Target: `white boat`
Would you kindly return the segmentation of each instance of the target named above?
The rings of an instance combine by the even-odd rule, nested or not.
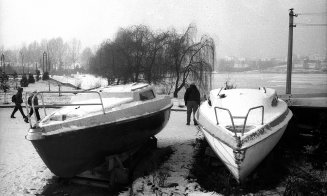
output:
[[[216,89],[211,91],[209,99],[201,104],[196,114],[196,119],[199,125],[199,129],[203,132],[206,139],[213,150],[218,156],[230,171],[238,182],[244,181],[248,175],[252,172],[274,147],[278,142],[282,136],[293,114],[289,109],[287,105],[283,100],[279,99],[274,89],[266,88],[261,88],[257,89]]]

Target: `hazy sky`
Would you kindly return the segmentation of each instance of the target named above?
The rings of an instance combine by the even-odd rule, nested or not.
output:
[[[299,23],[320,24],[327,24],[327,0],[192,0],[0,0],[0,45],[6,49],[13,48],[20,48],[23,43],[28,44],[35,40],[39,41],[52,38],[61,37],[66,41],[75,38],[81,40],[83,47],[89,46],[92,48],[99,44],[106,39],[113,39],[119,27],[127,27],[133,25],[144,24],[155,30],[166,30],[173,27],[181,32],[187,28],[190,23],[196,24],[199,38],[201,34],[206,34],[214,38],[217,46],[217,53],[219,57],[227,56],[248,57],[285,57],[287,53],[288,29],[288,8],[294,8],[296,13],[325,13],[321,15],[299,15],[294,21]],[[301,55],[308,55],[315,54],[326,55],[327,35],[327,26],[299,26],[294,29],[294,52]]]

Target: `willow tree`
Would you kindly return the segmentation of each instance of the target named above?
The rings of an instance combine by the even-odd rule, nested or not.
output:
[[[152,32],[150,41],[148,47],[148,53],[147,53],[144,65],[144,77],[147,82],[150,83],[154,82],[155,83],[161,80],[161,79],[165,77],[163,75],[169,70],[167,69],[166,68],[166,64],[167,60],[165,58],[164,59],[166,50],[165,49],[168,43],[169,38],[169,34],[166,32],[162,32],[162,33],[153,34]]]
[[[178,92],[184,87],[190,77],[196,82],[201,85],[204,85],[204,78],[207,74],[212,72],[214,64],[214,59],[215,47],[213,39],[207,36],[202,36],[200,40],[196,41],[195,37],[196,33],[196,26],[190,25],[184,34],[180,35],[174,32],[171,34],[171,38],[169,46],[169,51],[172,62],[172,70],[175,80],[175,86],[173,94],[174,98],[178,96]]]
[[[116,83],[138,82],[141,80],[146,80],[150,83],[157,80],[158,73],[161,69],[157,67],[162,65],[163,47],[168,36],[168,33],[153,33],[147,26],[141,25],[126,28],[122,28],[117,32],[116,37],[113,41],[109,40],[102,43],[96,53],[91,62],[90,70],[94,73],[108,78],[108,81],[116,81]]]
[[[90,70],[94,73],[108,78],[108,81],[116,81],[117,85],[121,81],[124,83],[145,80],[150,83],[164,81],[168,75],[174,79],[175,90],[174,97],[177,97],[178,92],[182,89],[189,77],[201,84],[205,81],[204,75],[212,70],[214,49],[214,42],[210,37],[204,36],[198,41],[195,40],[196,28],[193,26],[189,26],[186,32],[180,36],[175,30],[164,32],[155,33],[146,26],[141,25],[125,28],[121,28],[116,35],[116,38],[112,41],[107,41],[103,42],[90,62]]]

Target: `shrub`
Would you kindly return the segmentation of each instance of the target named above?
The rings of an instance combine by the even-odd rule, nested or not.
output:
[[[6,81],[10,80],[9,79],[9,77],[6,73],[2,72],[2,74],[0,71],[0,80],[1,82]]]
[[[18,76],[17,72],[15,71],[14,70],[13,75],[14,80],[16,80]]]
[[[22,78],[20,82],[21,87],[27,87],[29,83],[25,74],[22,76]]]
[[[0,77],[0,83],[1,81],[0,85],[0,89],[4,91],[6,93],[10,88],[9,84],[8,83],[8,75],[7,75],[4,73],[2,73]]]
[[[33,74],[30,73],[29,75],[28,82],[31,83],[35,83],[35,80]]]
[[[49,78],[49,73],[48,72],[44,72],[42,78],[42,80],[48,80]]]

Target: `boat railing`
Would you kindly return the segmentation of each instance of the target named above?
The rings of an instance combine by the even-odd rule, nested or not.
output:
[[[29,106],[28,101],[28,97],[27,95],[31,93],[26,93],[25,96],[25,102],[27,113],[28,118],[30,125],[31,128],[32,126],[32,124],[30,115],[28,115],[31,108],[32,111],[33,109],[34,118],[35,116],[36,125],[38,125],[38,122],[37,117],[35,112],[35,108],[44,108],[44,114],[47,115],[46,110],[46,108],[53,107],[75,106],[84,106],[97,105],[101,105],[102,107],[103,114],[105,114],[105,111],[102,99],[100,92],[94,91],[41,91],[34,93],[34,94],[31,101],[31,106]],[[83,94],[89,93],[98,94],[100,101],[100,103],[78,103],[58,104],[44,104],[44,94],[57,94],[59,93],[67,93],[76,94],[85,93]],[[34,105],[34,99],[39,95],[41,96],[42,104],[43,105]]]
[[[233,116],[230,111],[229,109],[216,106],[215,108],[214,106],[216,121],[217,121],[217,125],[219,125],[217,110],[218,109],[227,111],[230,117],[234,133],[235,133],[235,136],[237,136],[236,132],[237,133],[234,122],[234,119],[244,119],[244,121],[242,131],[242,135],[243,137],[244,133],[248,117],[250,112],[253,110],[261,108],[262,114],[261,124],[263,125],[264,119],[264,106],[260,105],[262,106],[258,106],[250,108],[247,113],[246,116]]]

